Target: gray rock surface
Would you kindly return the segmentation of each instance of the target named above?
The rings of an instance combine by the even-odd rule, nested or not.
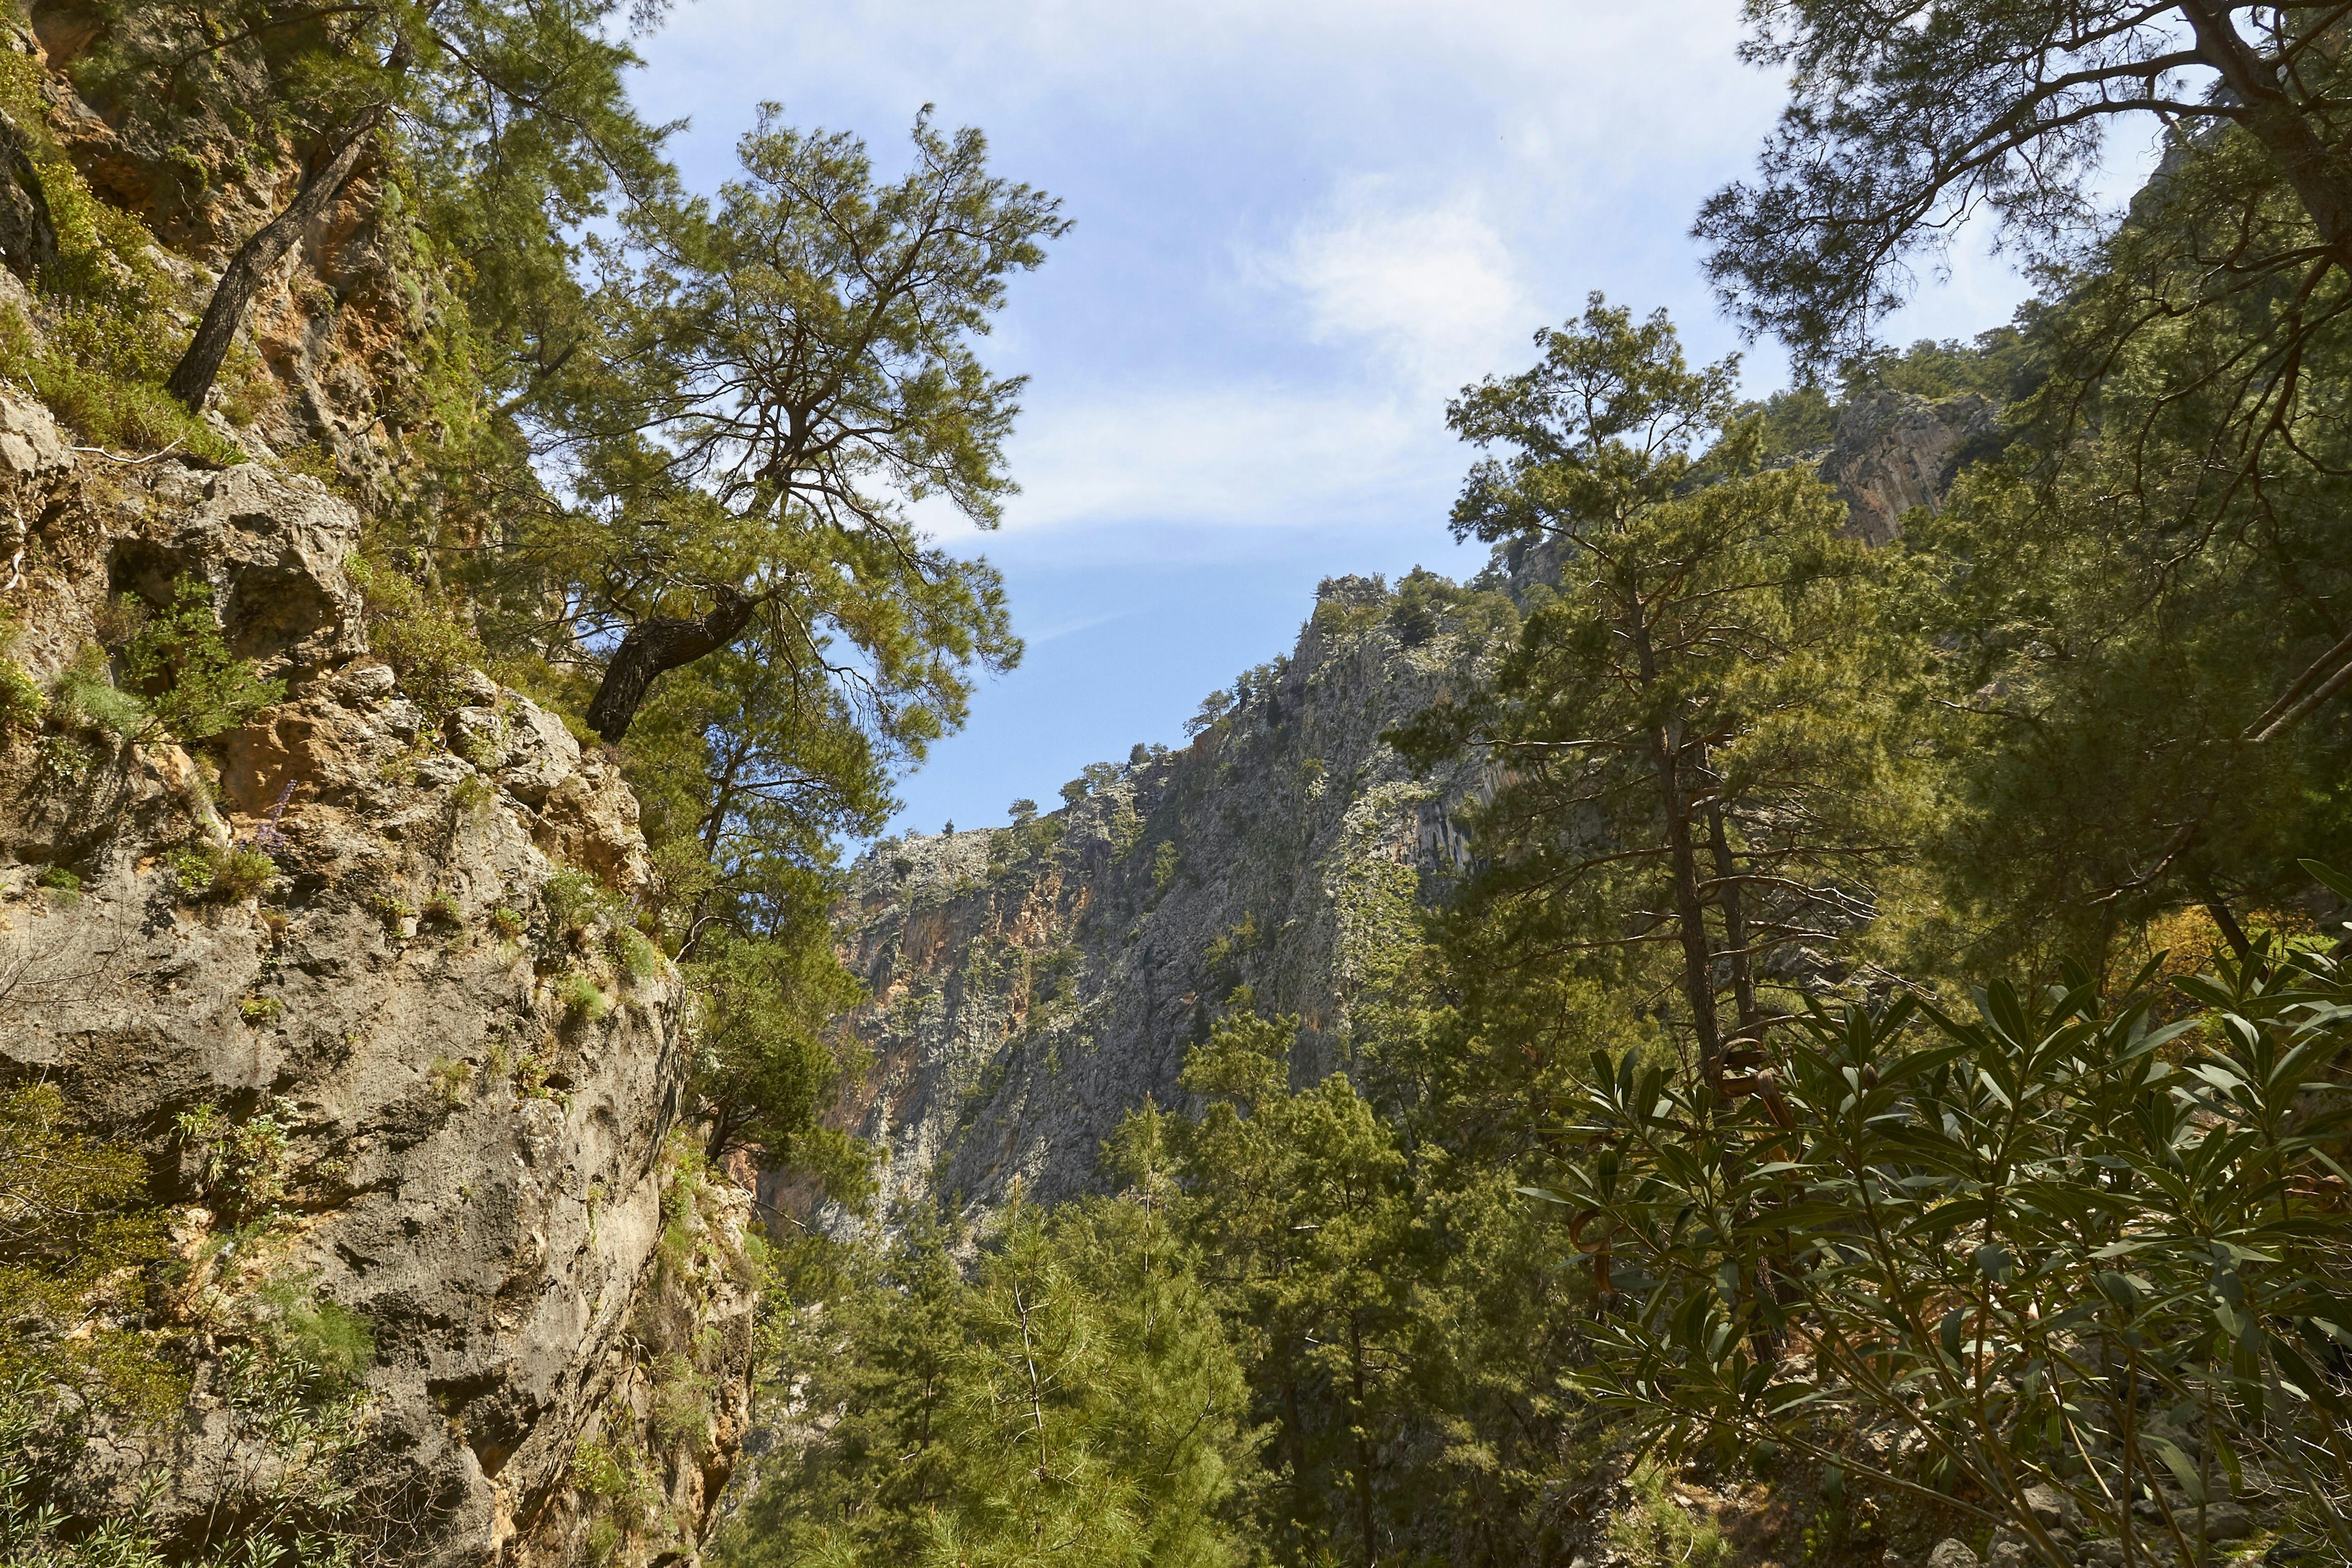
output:
[[[1381,734],[1447,689],[1465,689],[1491,654],[1491,635],[1456,617],[1430,626],[1400,618],[1398,599],[1369,579],[1328,582],[1292,656],[1255,672],[1241,700],[1179,752],[1139,751],[1126,766],[1097,766],[1092,792],[1025,830],[1006,827],[883,841],[858,864],[838,919],[845,957],[874,997],[850,1022],[877,1069],[843,1120],[886,1152],[885,1191],[905,1196],[931,1188],[984,1206],[1019,1180],[1033,1197],[1057,1198],[1094,1184],[1101,1143],[1148,1095],[1171,1105],[1184,1056],[1237,986],[1251,986],[1260,1012],[1301,1019],[1296,1073],[1309,1081],[1348,1060],[1349,1012],[1376,927],[1463,869],[1465,841],[1453,814],[1483,783],[1475,766],[1449,778],[1418,781]]]
[[[1905,514],[1918,507],[1937,508],[1963,462],[1985,451],[1996,430],[1998,410],[1984,397],[1972,394],[1938,403],[1882,386],[1853,399],[1840,413],[1832,447],[1822,462],[1822,475],[1849,505],[1852,533],[1873,544],[1884,544],[1900,536]]]
[[[19,578],[1,598],[19,627],[14,657],[39,679],[63,668],[116,593],[162,600],[183,574],[209,582],[231,646],[290,680],[289,699],[203,754],[84,729],[0,727],[0,1073],[58,1083],[81,1123],[140,1146],[162,1177],[186,1274],[154,1324],[194,1335],[194,1390],[184,1424],[158,1438],[104,1437],[79,1483],[94,1513],[122,1510],[144,1476],[167,1474],[166,1524],[227,1509],[292,1463],[243,1413],[229,1359],[268,1284],[292,1282],[362,1317],[374,1335],[360,1486],[391,1561],[533,1563],[576,1560],[590,1506],[572,1488],[572,1453],[583,1440],[628,1443],[653,1457],[666,1508],[690,1525],[718,1495],[744,1420],[751,1304],[740,1261],[751,1196],[730,1184],[683,1176],[672,1134],[684,1086],[680,986],[672,973],[630,981],[594,931],[551,921],[539,895],[565,864],[594,871],[620,904],[647,875],[634,802],[613,766],[521,696],[477,681],[483,704],[438,725],[367,655],[360,601],[343,568],[359,520],[314,482],[243,467],[209,474],[164,461],[134,470],[74,458],[39,408],[0,395],[0,481],[26,519]],[[200,1142],[174,1124],[208,1106],[231,1126],[266,1118],[284,1130],[284,1202],[274,1222],[240,1230],[210,1184]],[[699,1347],[717,1359],[710,1443],[666,1437],[652,1418],[664,1357]],[[276,865],[268,886],[237,897],[176,869],[235,844],[265,849]],[[557,983],[584,975],[610,1000],[601,1018],[565,1006]],[[37,885],[59,870],[79,879],[79,897]]]
[[[1928,1555],[1925,1568],[1981,1568],[1981,1561],[1970,1547],[1956,1538],[1948,1538],[1937,1544]]]

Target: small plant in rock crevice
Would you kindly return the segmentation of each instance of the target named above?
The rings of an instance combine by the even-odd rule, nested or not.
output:
[[[280,1096],[242,1121],[233,1121],[211,1102],[204,1102],[174,1118],[174,1131],[184,1149],[200,1157],[201,1182],[206,1200],[223,1221],[236,1225],[270,1218],[286,1196],[291,1141],[299,1113],[293,1102]]]
[[[124,688],[142,695],[150,707],[152,728],[184,743],[204,741],[240,727],[258,712],[285,698],[285,682],[259,678],[251,661],[232,655],[215,616],[210,586],[192,577],[177,581],[170,606],[151,612],[119,657]]]
[[[117,688],[108,678],[103,652],[96,647],[84,647],[58,677],[50,696],[53,716],[69,727],[89,733],[106,733],[123,741],[132,741],[146,733],[153,717],[146,703],[134,693]]]
[[[263,850],[250,844],[235,845],[217,861],[214,886],[226,898],[237,901],[263,894],[276,879],[278,869],[275,859]]]
[[[37,682],[15,660],[0,655],[0,730],[12,729],[31,731],[38,729],[49,705]]]
[[[472,1062],[442,1055],[436,1057],[427,1070],[427,1079],[437,1095],[452,1105],[459,1103],[473,1080],[475,1070]]]
[[[199,896],[210,890],[218,873],[219,860],[217,852],[209,845],[194,843],[167,851],[161,858],[164,871],[178,892],[190,897]]]
[[[567,973],[555,983],[555,994],[563,1006],[567,1021],[591,1023],[600,1021],[610,1009],[610,998],[587,976],[575,971]]]

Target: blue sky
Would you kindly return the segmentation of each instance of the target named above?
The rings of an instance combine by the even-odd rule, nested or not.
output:
[[[1186,1],[1156,6],[1048,0],[854,0],[824,7],[694,0],[646,41],[639,96],[655,116],[692,118],[677,151],[690,184],[709,190],[731,171],[734,140],[770,100],[798,125],[856,131],[893,172],[917,110],[987,132],[996,169],[1060,195],[1076,226],[1041,270],[1020,280],[986,353],[993,367],[1032,377],[1010,462],[1022,489],[996,533],[941,532],[1003,570],[1027,658],[978,691],[970,724],[901,785],[900,828],[998,824],[1016,795],[1045,801],[1087,761],[1122,758],[1137,741],[1175,742],[1204,694],[1289,647],[1322,576],[1431,568],[1465,575],[1483,556],[1452,544],[1444,517],[1469,456],[1444,429],[1444,402],[1466,381],[1531,363],[1531,333],[1576,312],[1593,289],[1635,309],[1669,308],[1695,355],[1712,358],[1741,347],[1713,310],[1687,228],[1706,194],[1744,173],[1780,102],[1779,84],[1737,61],[1738,0]],[[1895,338],[1967,335],[2007,318],[2021,285],[1979,247],[1891,326]],[[1760,391],[1780,384],[1780,356],[1759,344],[1747,351],[1747,381]]]

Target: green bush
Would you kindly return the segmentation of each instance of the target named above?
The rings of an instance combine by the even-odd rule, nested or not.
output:
[[[12,659],[0,657],[0,729],[11,728],[29,731],[38,728],[47,710],[47,701],[37,684],[23,667]]]
[[[134,694],[116,688],[108,678],[103,653],[93,646],[82,648],[57,682],[51,697],[60,721],[81,730],[108,731],[124,740],[134,740],[145,732],[153,718],[145,703]]]
[[[240,1016],[247,1024],[258,1027],[276,1023],[283,1016],[284,1007],[281,1000],[272,996],[248,996],[239,1003]]]
[[[609,1010],[610,1001],[588,976],[570,971],[556,984],[556,994],[562,1003],[568,1018],[593,1023],[603,1018]]]
[[[474,1066],[468,1061],[442,1055],[436,1058],[429,1067],[427,1076],[436,1093],[452,1104],[459,1103],[474,1076]]]
[[[468,773],[459,779],[452,788],[451,798],[454,804],[466,813],[477,813],[487,807],[495,800],[496,791],[479,773]]]
[[[162,858],[165,872],[184,895],[201,896],[212,889],[219,872],[221,858],[210,845],[197,844],[185,846],[169,851]]]
[[[403,692],[425,710],[437,726],[466,703],[463,686],[466,674],[489,661],[474,631],[405,573],[380,560],[362,558],[349,568],[363,596],[371,647],[394,669]]]
[[[613,930],[611,946],[622,973],[630,981],[641,983],[658,975],[663,964],[663,956],[659,949],[644,934],[630,925],[616,925]]]
[[[664,1356],[656,1370],[654,1382],[650,1426],[657,1441],[684,1446],[698,1457],[708,1451],[711,1443],[711,1381],[681,1354]]]
[[[258,895],[276,879],[278,865],[268,854],[253,845],[237,845],[218,859],[215,871],[215,887],[233,900]]]
[[[284,682],[259,679],[251,661],[232,657],[215,616],[210,588],[199,580],[184,577],[175,584],[173,603],[167,609],[152,613],[129,641],[121,658],[126,683],[152,700],[154,721],[176,741],[197,742],[239,727],[257,713],[284,699]]]
[[[612,896],[591,875],[574,867],[564,866],[551,876],[541,890],[541,899],[549,914],[551,926],[558,931],[583,932],[602,917],[609,917],[616,909]]]
[[[283,1097],[270,1100],[264,1110],[240,1122],[232,1121],[211,1103],[204,1103],[176,1117],[173,1129],[184,1146],[203,1158],[203,1186],[208,1201],[223,1220],[236,1225],[272,1216],[286,1190],[287,1163],[297,1108]]]
[[[273,1279],[256,1292],[270,1311],[267,1334],[274,1352],[301,1370],[313,1395],[341,1392],[356,1384],[376,1355],[372,1330],[363,1316],[333,1302],[319,1300],[306,1280]]]

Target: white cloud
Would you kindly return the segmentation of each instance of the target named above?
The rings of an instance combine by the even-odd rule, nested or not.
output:
[[[1304,309],[1307,333],[1317,342],[1366,347],[1381,365],[1402,378],[1401,394],[1441,396],[1486,371],[1538,323],[1541,314],[1527,269],[1466,191],[1433,204],[1409,205],[1393,200],[1391,181],[1357,177],[1342,183],[1328,201],[1300,222],[1283,248],[1244,258],[1244,274],[1263,283],[1297,291]]]
[[[1406,512],[1423,529],[1441,517],[1461,465],[1437,404],[1256,384],[1212,384],[1183,388],[1137,388],[1080,400],[1037,400],[1024,415],[1009,457],[1023,488],[1004,510],[1005,535],[1099,533],[1105,547],[1118,554],[1171,531],[1255,531],[1354,524]],[[944,507],[925,507],[919,514],[939,537],[960,549],[991,549],[989,540]]]

